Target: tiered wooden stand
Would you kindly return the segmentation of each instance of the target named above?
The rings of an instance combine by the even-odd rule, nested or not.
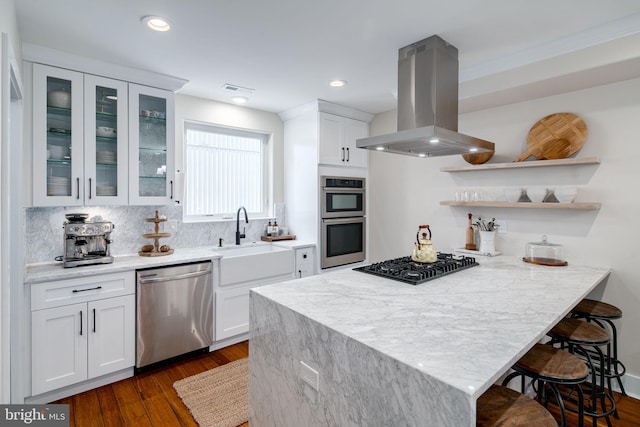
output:
[[[166,238],[171,236],[171,233],[165,233],[167,232],[159,233],[159,224],[168,220],[165,218],[160,218],[158,211],[156,209],[154,218],[145,218],[144,222],[152,222],[155,224],[154,229],[154,233],[143,234],[143,238],[154,239],[153,249],[150,251],[139,251],[139,255],[142,256],[152,257],[155,256],[163,256],[172,254],[174,250],[170,248],[168,250],[162,251],[159,241],[160,238]]]

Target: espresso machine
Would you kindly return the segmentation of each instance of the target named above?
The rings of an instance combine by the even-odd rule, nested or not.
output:
[[[64,254],[62,258],[64,268],[86,265],[112,263],[114,259],[110,254],[110,250],[109,246],[112,241],[110,235],[114,227],[114,223],[107,221],[87,221],[88,214],[68,214],[64,216],[68,219],[63,223],[64,233]]]

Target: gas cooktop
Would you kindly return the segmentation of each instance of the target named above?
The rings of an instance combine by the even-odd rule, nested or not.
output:
[[[473,257],[460,256],[446,253],[438,253],[438,260],[432,263],[424,263],[413,261],[410,256],[403,257],[372,264],[366,266],[354,268],[355,271],[359,271],[415,285],[472,267],[479,265]]]

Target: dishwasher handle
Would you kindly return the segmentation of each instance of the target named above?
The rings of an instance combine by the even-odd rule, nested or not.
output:
[[[184,279],[189,278],[202,276],[206,275],[211,274],[211,269],[206,269],[208,270],[186,273],[178,275],[166,276],[158,276],[157,274],[153,274],[146,276],[139,276],[138,282],[142,284],[149,283],[154,283],[171,281]]]

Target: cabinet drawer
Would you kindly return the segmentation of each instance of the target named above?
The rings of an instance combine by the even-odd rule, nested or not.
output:
[[[135,293],[135,279],[134,272],[126,272],[104,275],[100,275],[81,278],[48,282],[31,285],[31,311],[89,301],[98,299],[107,298]]]

